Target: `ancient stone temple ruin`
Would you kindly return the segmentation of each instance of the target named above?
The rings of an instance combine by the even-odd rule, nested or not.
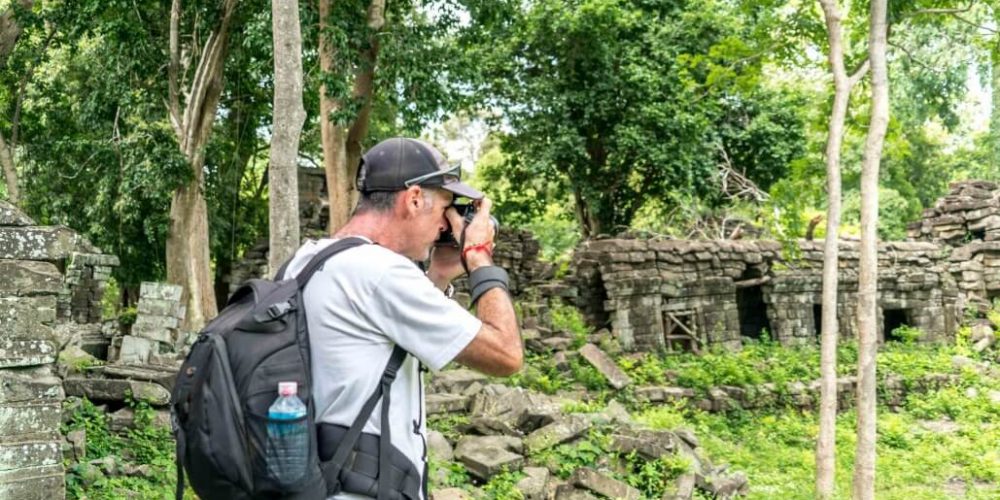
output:
[[[65,490],[60,429],[65,392],[55,364],[59,351],[69,342],[96,350],[100,344],[100,304],[105,282],[118,262],[114,256],[104,255],[84,239],[65,227],[42,227],[5,202],[0,203],[0,351],[0,498],[63,498]]]
[[[698,241],[641,239],[606,239],[586,242],[577,249],[572,263],[573,274],[553,291],[581,309],[591,324],[609,326],[624,348],[632,350],[677,349],[697,351],[712,343],[738,349],[743,339],[769,336],[786,344],[814,343],[820,329],[823,249],[822,241],[798,241],[798,257],[788,258],[778,242],[733,240]],[[949,194],[923,213],[923,220],[909,224],[909,241],[879,243],[878,310],[879,340],[892,341],[897,328],[904,325],[920,329],[927,341],[951,339],[964,313],[982,314],[1000,294],[1000,190],[995,183],[974,181],[953,183]],[[858,242],[843,240],[840,244],[838,316],[843,337],[856,336],[855,316],[857,304]]]

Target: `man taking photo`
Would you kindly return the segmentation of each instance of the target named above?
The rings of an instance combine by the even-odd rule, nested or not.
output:
[[[350,220],[330,239],[307,242],[292,258],[284,277],[292,278],[321,250],[343,238],[360,238],[366,243],[341,252],[316,272],[303,292],[312,356],[313,391],[319,435],[320,459],[327,462],[382,380],[384,370],[398,351],[405,356],[394,383],[363,424],[361,437],[339,474],[341,490],[330,498],[341,500],[377,498],[426,499],[426,436],[422,367],[436,372],[453,360],[489,375],[508,376],[520,370],[523,360],[522,344],[504,270],[493,265],[492,253],[495,229],[490,220],[491,201],[481,193],[460,181],[460,168],[448,166],[442,154],[428,144],[415,139],[395,138],[378,143],[363,156],[356,183],[361,197]],[[450,298],[451,281],[467,272],[475,316]],[[452,204],[457,197],[471,198],[475,213],[468,225]],[[450,231],[458,245],[435,245],[443,231]],[[431,262],[425,274],[415,262]],[[380,440],[388,434],[388,445]],[[387,449],[391,457],[382,456]]]

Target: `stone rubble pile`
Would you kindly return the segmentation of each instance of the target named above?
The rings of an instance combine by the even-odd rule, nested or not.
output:
[[[566,405],[580,402],[579,395],[548,396],[528,390],[489,383],[487,377],[466,369],[454,369],[437,373],[429,386],[428,414],[462,412],[468,415],[468,423],[458,428],[462,435],[447,437],[436,431],[429,432],[428,444],[433,460],[459,462],[475,480],[484,482],[503,471],[522,471],[526,476],[516,486],[527,500],[556,500],[614,498],[640,499],[642,495],[638,490],[619,479],[626,472],[624,457],[634,454],[643,459],[653,461],[665,456],[684,458],[691,467],[671,485],[664,499],[691,499],[697,489],[716,498],[729,498],[747,493],[749,486],[745,474],[728,472],[725,467],[714,466],[703,454],[696,437],[688,430],[667,431],[647,429],[632,422],[626,409],[614,400],[601,412],[590,414],[567,413],[562,410]],[[563,444],[573,444],[598,427],[610,430],[611,452],[590,466],[578,468],[567,480],[560,480],[555,474],[560,463],[533,463],[530,457]],[[465,498],[460,491],[446,489],[433,492],[433,499]],[[464,401],[463,405],[440,405],[441,401]],[[444,482],[444,476],[431,479]]]
[[[959,246],[972,240],[995,241],[1000,240],[1000,192],[996,183],[983,181],[966,181],[952,183],[949,187],[949,193],[935,203],[934,207],[925,209],[920,221],[913,222],[908,225],[908,238],[915,240],[941,242],[952,246]]]

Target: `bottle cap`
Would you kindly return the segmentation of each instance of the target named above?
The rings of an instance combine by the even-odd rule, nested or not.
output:
[[[291,381],[293,382],[279,382],[278,389],[279,395],[284,396],[288,396],[297,394],[297,382]]]

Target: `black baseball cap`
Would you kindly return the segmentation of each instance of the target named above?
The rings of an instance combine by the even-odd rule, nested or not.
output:
[[[478,200],[484,197],[483,193],[460,181],[461,169],[459,164],[449,165],[444,157],[436,148],[425,142],[410,138],[392,138],[382,141],[371,148],[362,156],[357,175],[356,184],[359,191],[364,192],[402,190],[414,185],[437,187],[450,191],[456,195]]]

